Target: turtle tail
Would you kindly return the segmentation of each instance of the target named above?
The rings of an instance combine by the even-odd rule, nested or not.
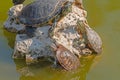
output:
[[[35,36],[36,27],[28,26],[26,26],[25,33],[29,36],[27,37],[31,37]]]

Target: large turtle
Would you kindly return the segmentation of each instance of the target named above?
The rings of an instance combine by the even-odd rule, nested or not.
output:
[[[27,31],[28,35],[32,35],[34,31],[33,27],[34,25],[43,24],[47,22],[50,22],[54,19],[61,14],[62,10],[65,10],[65,8],[70,8],[68,7],[72,5],[69,4],[72,4],[72,0],[37,0],[33,2],[24,7],[18,16],[18,21],[26,26],[26,33]]]

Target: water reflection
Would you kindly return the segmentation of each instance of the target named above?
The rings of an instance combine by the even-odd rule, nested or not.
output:
[[[14,33],[8,32],[7,30],[3,29],[3,33],[8,42],[8,44],[13,50],[15,41],[16,34]]]
[[[95,56],[93,55],[88,57],[83,57],[80,59],[81,65],[82,66],[78,69],[74,71],[70,72],[64,71],[63,69],[59,68],[55,68],[51,67],[52,65],[52,64],[46,61],[41,61],[39,64],[29,65],[30,66],[26,65],[25,60],[14,60],[15,64],[16,64],[16,68],[17,72],[19,72],[21,76],[20,76],[19,80],[41,80],[39,79],[44,80],[86,80],[86,76],[94,60]]]

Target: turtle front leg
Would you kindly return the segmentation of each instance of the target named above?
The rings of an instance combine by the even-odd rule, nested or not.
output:
[[[56,56],[55,55],[53,60],[53,58],[48,58],[48,61],[52,63],[53,64],[52,67],[56,68],[57,66],[58,61],[57,60]]]
[[[58,48],[56,43],[52,43],[51,46],[54,52],[54,56],[53,54],[54,58],[55,59],[50,61],[53,63],[52,67],[57,68],[57,65],[58,61],[56,56],[56,52]]]
[[[58,61],[56,57],[57,56],[55,56],[53,64],[53,67],[57,68],[57,65]]]

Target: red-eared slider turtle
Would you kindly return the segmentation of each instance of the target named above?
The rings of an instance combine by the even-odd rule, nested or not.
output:
[[[14,5],[21,4],[26,0],[12,0],[12,1]]]
[[[79,28],[83,36],[87,41],[86,41],[89,47],[95,51],[97,53],[101,53],[102,51],[102,41],[99,35],[91,28],[89,26],[87,23],[88,22],[81,21],[83,22],[79,21],[78,20]],[[81,28],[82,28],[82,29],[81,30]]]
[[[63,8],[68,8],[72,2],[71,1],[73,0],[37,0],[33,2],[24,7],[18,16],[18,21],[26,26],[26,28],[30,28],[25,30],[29,31],[27,32],[29,33],[33,33],[34,31],[33,32],[34,28],[33,30],[32,27],[35,25],[46,23],[53,20],[55,17],[56,19],[56,16],[60,15],[63,9],[66,10]],[[31,31],[30,29],[31,29],[32,29]]]
[[[63,46],[62,45],[58,45],[58,48],[56,50],[56,57],[61,66],[65,69],[68,70],[68,71],[77,69],[80,65],[80,62],[77,56],[76,56]]]
[[[102,41],[99,35],[85,23],[84,22],[85,27],[88,40],[90,44],[89,46],[93,48],[95,52],[100,53],[102,52]]]

